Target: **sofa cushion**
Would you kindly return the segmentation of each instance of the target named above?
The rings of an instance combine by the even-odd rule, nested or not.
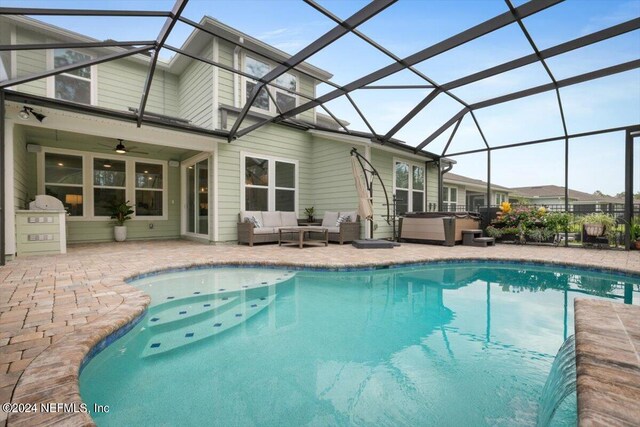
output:
[[[257,220],[260,225],[257,227],[261,227],[264,224],[262,216],[262,212],[258,211],[240,211],[240,218],[241,222],[246,222],[245,218],[249,218],[253,217]]]
[[[349,216],[350,218],[347,222],[356,222],[357,216],[357,212],[355,211],[348,211],[346,212],[340,212],[339,215],[342,216]]]
[[[281,213],[278,211],[274,211],[276,212],[262,212],[263,224],[264,227],[278,227],[282,225]]]
[[[253,231],[254,235],[270,234],[276,233],[279,231],[273,227],[262,227],[260,228],[255,228]]]
[[[280,213],[282,222],[281,225],[285,227],[298,226],[298,222],[296,212],[284,212],[284,211]]]
[[[326,211],[323,218],[322,225],[324,227],[335,227],[337,219],[338,219],[338,212],[334,212]]]

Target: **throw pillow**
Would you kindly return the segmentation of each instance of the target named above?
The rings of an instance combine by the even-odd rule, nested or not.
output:
[[[351,222],[351,217],[348,215],[340,215],[337,220],[335,225],[339,227],[341,223],[346,222]]]
[[[254,228],[260,228],[262,225],[258,219],[253,216],[249,217],[246,217],[244,218],[245,222],[249,222],[253,224]]]

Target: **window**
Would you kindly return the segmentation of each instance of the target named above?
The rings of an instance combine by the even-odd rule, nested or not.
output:
[[[507,201],[507,197],[506,194],[500,193],[498,193],[495,195],[496,205],[499,205],[504,202]]]
[[[443,201],[443,209],[446,211],[457,211],[457,187],[448,187],[444,186],[443,189],[442,199]]]
[[[45,159],[44,182],[45,194],[50,195],[60,200],[68,211],[71,216],[75,216],[82,217],[84,214],[83,193],[83,160],[82,156],[69,155],[54,153],[45,153]]]
[[[127,201],[126,194],[126,165],[125,161],[95,158],[93,162],[93,176],[94,216],[110,216],[113,206],[120,204]]]
[[[267,87],[261,89],[252,106],[254,108],[268,112],[275,113],[279,111],[284,112],[297,107],[297,97],[295,93],[297,90],[297,78],[292,74],[286,73],[275,79],[275,84],[283,88]],[[271,69],[270,65],[249,56],[245,56],[244,67],[245,72],[258,78],[265,76]],[[256,80],[246,78],[244,87],[245,93],[245,100],[248,100],[256,84],[258,84]],[[269,94],[275,99],[277,106],[274,106]]]
[[[424,211],[424,205],[425,199],[424,194],[425,190],[424,167],[420,165],[413,164],[403,161],[396,161],[394,172],[395,176],[394,181],[394,193],[396,197],[396,210],[397,214],[402,215],[407,212],[416,211]]]
[[[158,164],[135,162],[135,212],[138,217],[143,216],[147,217],[152,216],[163,216],[163,164]]]
[[[296,211],[296,200],[297,166],[296,162],[279,159],[273,159],[265,157],[248,155],[243,156],[245,176],[244,189],[244,209],[252,211]]]
[[[80,103],[87,104],[92,104],[92,70],[90,66],[62,73],[53,77],[54,81],[54,98]],[[91,56],[69,49],[54,49],[53,67],[57,68],[91,59]]]
[[[48,194],[62,201],[72,219],[85,220],[108,220],[111,216],[114,205],[129,201],[134,207],[134,218],[160,220],[167,220],[167,162],[118,157],[104,154],[96,156],[92,153],[44,147],[38,158],[37,191],[41,194]]]

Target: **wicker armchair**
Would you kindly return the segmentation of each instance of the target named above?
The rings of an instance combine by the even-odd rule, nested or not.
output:
[[[342,244],[346,242],[351,242],[360,238],[361,228],[360,217],[353,211],[348,212],[325,212],[325,215],[322,226],[328,228],[328,240],[331,242],[336,242]],[[339,215],[348,215],[352,218],[356,221],[344,222],[337,226],[335,224]],[[316,233],[312,233],[315,238],[319,238]]]

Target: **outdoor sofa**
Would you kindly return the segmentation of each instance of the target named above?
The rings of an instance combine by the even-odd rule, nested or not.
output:
[[[273,211],[275,212],[255,211],[242,211],[239,213],[238,230],[238,243],[247,244],[252,247],[254,243],[274,243],[279,241],[279,228],[292,228],[300,226],[304,226],[304,221],[299,221],[296,216],[296,212]],[[328,238],[330,242],[337,242],[341,244],[355,240],[360,238],[360,224],[358,214],[354,211],[348,212],[326,212],[323,219],[322,226],[328,228]],[[340,215],[347,216],[351,219],[336,226],[336,224]],[[258,228],[254,222],[260,225]],[[310,236],[314,239],[318,236]]]

